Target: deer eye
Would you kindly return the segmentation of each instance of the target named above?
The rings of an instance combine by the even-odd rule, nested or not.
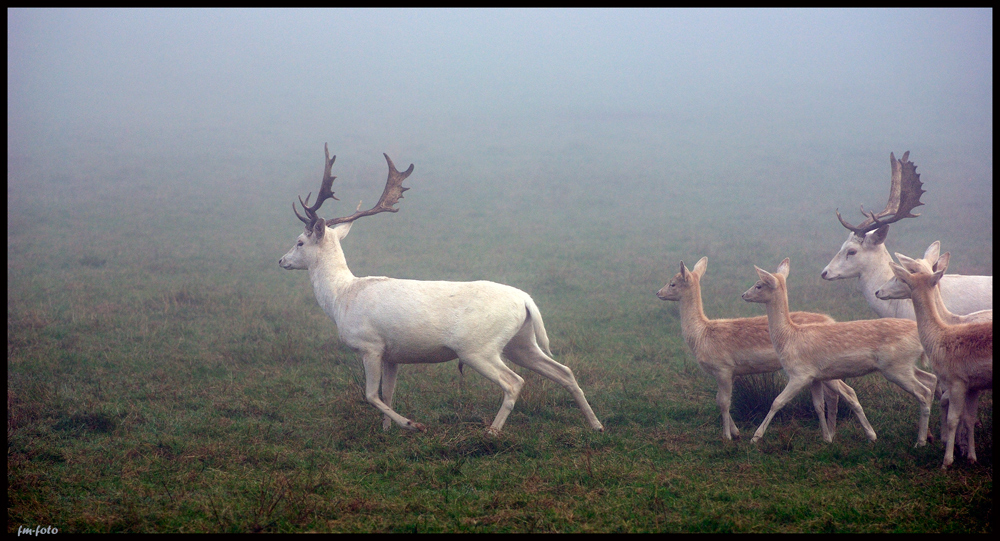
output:
[[[849,257],[855,255],[856,255],[857,251],[856,249],[849,249],[847,252],[847,257]]]
[[[300,247],[304,245],[303,241],[298,241],[297,246]]]

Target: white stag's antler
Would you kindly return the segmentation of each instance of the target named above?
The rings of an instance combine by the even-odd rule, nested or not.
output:
[[[908,158],[910,152],[906,150],[901,160],[897,160],[890,152],[890,161],[892,170],[889,199],[884,209],[878,213],[866,212],[861,205],[861,213],[869,217],[856,227],[851,225],[844,220],[837,209],[836,214],[842,225],[860,238],[864,238],[865,234],[882,226],[894,223],[905,218],[914,218],[920,215],[910,212],[915,208],[924,204],[920,200],[921,195],[926,192],[922,187],[920,176],[916,171],[916,167]]]
[[[398,209],[393,207],[402,197],[402,193],[410,188],[401,186],[403,181],[413,172],[414,166],[412,163],[405,172],[398,171],[389,157],[384,153],[389,170],[385,188],[377,204],[373,207],[365,211],[358,211],[349,216],[327,219],[324,224],[329,227],[341,223],[352,222],[361,217],[373,215],[382,212],[398,212]],[[310,192],[304,202],[300,196],[299,200],[307,217],[299,215],[293,201],[293,211],[300,220],[305,223],[307,230],[312,230],[315,223],[319,219],[316,213],[324,202],[328,199],[340,200],[332,192],[332,184],[336,177],[332,175],[332,166],[337,156],[330,157],[327,144],[323,144],[326,160],[324,176],[316,200],[312,206],[307,205],[311,196]]]

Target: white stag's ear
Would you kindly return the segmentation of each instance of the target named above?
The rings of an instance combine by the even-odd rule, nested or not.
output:
[[[790,258],[785,258],[779,265],[777,269],[777,274],[779,274],[786,278],[788,276],[790,268]]]
[[[351,228],[353,221],[347,222],[336,225],[332,229],[338,240],[341,240],[347,236]]]
[[[320,241],[324,236],[326,228],[325,220],[321,219],[317,219],[313,225],[312,231],[312,235],[316,241]]]
[[[950,261],[950,252],[947,252],[939,258],[934,264],[932,269],[935,273],[939,271],[943,273],[947,270],[948,265]]]
[[[705,273],[707,269],[707,256],[703,257],[696,263],[692,272],[700,279]]]
[[[871,246],[876,246],[882,244],[886,239],[889,228],[889,225],[884,225],[867,235],[864,241],[865,244]]]

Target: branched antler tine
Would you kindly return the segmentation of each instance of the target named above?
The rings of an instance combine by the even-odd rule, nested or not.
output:
[[[921,188],[922,184],[919,179],[919,175],[915,172],[916,166],[908,160],[909,151],[906,151],[901,160],[897,160],[891,151],[890,158],[892,172],[891,177],[889,198],[885,207],[881,212],[876,213],[867,211],[861,205],[861,211],[867,218],[856,227],[849,224],[837,213],[838,218],[844,227],[863,237],[866,233],[882,226],[894,223],[904,218],[920,216],[911,212],[913,208],[925,204],[919,201],[920,197],[926,191]]]
[[[312,220],[308,218],[306,218],[302,216],[298,213],[295,205],[293,201],[292,208],[293,206],[293,211],[297,217],[299,219],[304,223],[308,225],[312,225]],[[308,211],[307,214],[308,216]]]
[[[327,219],[326,224],[330,226],[341,223],[351,222],[361,217],[376,214],[382,212],[398,212],[399,209],[393,207],[402,197],[402,193],[410,188],[401,185],[404,180],[413,172],[414,165],[410,164],[409,168],[403,172],[398,171],[387,154],[383,154],[387,162],[389,170],[385,188],[378,202],[372,208],[365,211],[358,211],[351,215],[346,217]]]

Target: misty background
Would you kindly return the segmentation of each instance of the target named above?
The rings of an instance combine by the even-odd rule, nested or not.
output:
[[[677,261],[711,257],[710,273],[725,272],[755,280],[750,263],[770,268],[791,254],[793,274],[822,291],[853,291],[853,282],[823,283],[817,276],[848,235],[833,215],[836,208],[853,224],[862,219],[857,207],[879,210],[886,202],[890,153],[910,152],[927,190],[920,218],[893,225],[888,249],[918,257],[933,239],[953,254],[951,272],[992,275],[992,10],[8,10],[8,278],[42,271],[19,264],[22,254],[42,254],[66,275],[84,250],[108,258],[110,268],[125,259],[195,277],[204,266],[220,265],[251,287],[286,288],[311,296],[304,273],[293,278],[275,263],[302,229],[289,203],[320,186],[323,142],[337,156],[335,194],[319,214],[328,217],[350,214],[359,199],[373,205],[385,180],[384,151],[401,170],[415,163],[399,213],[360,220],[344,244],[354,274],[454,280],[489,279],[544,293],[541,273],[589,291],[624,282],[645,299],[676,272]],[[509,264],[476,258],[481,249],[510,253]],[[760,257],[735,260],[728,254],[746,246]],[[733,310],[760,314],[725,291]],[[859,294],[850,294],[862,317],[869,317]]]

